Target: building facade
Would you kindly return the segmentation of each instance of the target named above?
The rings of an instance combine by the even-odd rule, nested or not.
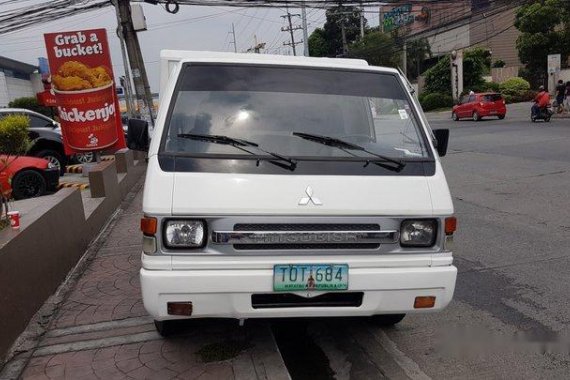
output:
[[[517,7],[515,2],[504,0],[462,0],[450,1],[444,0],[439,2],[415,0],[410,2],[405,0],[380,7],[380,22],[381,30],[385,32],[396,31],[407,40],[426,38],[430,44],[433,55],[437,56],[450,53],[454,50],[458,50],[475,47],[483,47],[491,52],[493,62],[499,60],[504,61],[507,67],[521,67],[516,46],[516,41],[520,33],[514,26],[515,15]]]
[[[43,90],[43,87],[40,76],[37,72],[39,67],[0,56],[0,107],[7,107],[9,102],[20,97],[35,97],[37,92]]]

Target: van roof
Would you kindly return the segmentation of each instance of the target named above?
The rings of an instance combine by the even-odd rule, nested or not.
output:
[[[166,50],[161,50],[161,59],[170,61],[191,62],[209,62],[232,63],[253,63],[300,66],[317,67],[352,68],[364,68],[369,67],[368,63],[364,60],[358,59],[332,58],[275,55],[265,54],[250,54],[222,52],[196,51]],[[381,68],[391,72],[397,72],[397,70],[390,68]]]

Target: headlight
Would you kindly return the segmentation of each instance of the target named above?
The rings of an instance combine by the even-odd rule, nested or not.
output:
[[[204,222],[197,220],[170,220],[166,222],[164,230],[164,239],[166,247],[175,248],[195,248],[200,247],[204,244],[205,230]]]
[[[433,219],[420,219],[418,220],[404,220],[401,225],[400,236],[400,242],[402,247],[430,247],[434,245],[437,233],[437,221]]]

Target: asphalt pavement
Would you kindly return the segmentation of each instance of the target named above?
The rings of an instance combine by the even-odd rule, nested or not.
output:
[[[570,302],[568,297],[570,274],[570,119],[553,119],[550,123],[530,122],[530,103],[508,105],[508,114],[504,120],[491,118],[476,122],[470,120],[455,122],[451,120],[451,111],[428,114],[431,128],[450,128],[449,154],[442,159],[458,218],[458,231],[455,236],[455,264],[459,270],[455,298],[443,313],[409,315],[394,328],[378,328],[361,319],[321,319],[289,321],[286,329],[292,337],[306,343],[295,346],[313,359],[307,363],[290,354],[277,333],[276,339],[291,374],[294,379],[534,379],[570,379]]]

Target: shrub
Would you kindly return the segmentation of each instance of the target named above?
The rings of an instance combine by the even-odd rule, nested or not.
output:
[[[45,107],[38,104],[36,97],[21,97],[9,102],[8,107],[13,108],[21,108],[31,110],[42,114],[49,117],[52,117],[52,113],[49,107]]]
[[[465,88],[464,86],[464,91],[462,92],[462,96],[467,94],[471,91],[473,91],[477,93],[488,92],[500,92],[500,85],[499,83],[491,82],[486,82],[484,83],[479,85],[471,88]]]
[[[496,60],[492,65],[493,68],[503,68],[507,65],[506,64],[503,60],[498,59],[500,60]]]
[[[495,92],[501,92],[500,84],[495,82],[488,82],[483,86],[487,89],[484,91]]]
[[[501,92],[505,95],[515,96],[520,96],[529,91],[531,87],[530,86],[529,82],[522,78],[518,77],[514,77],[505,81],[500,84],[500,88]]]
[[[451,65],[449,56],[443,56],[434,66],[429,69],[424,73],[425,77],[425,84],[426,82],[425,91],[427,93],[435,93],[446,94],[451,95],[452,88],[451,79]]]
[[[29,117],[22,115],[8,115],[0,120],[0,152],[5,154],[14,155],[20,155],[25,153],[28,149],[31,143],[28,134],[28,129],[30,122]]]
[[[453,106],[453,100],[451,96],[447,94],[435,93],[427,93],[421,97],[420,102],[422,107],[425,112],[437,109],[451,107]]]

